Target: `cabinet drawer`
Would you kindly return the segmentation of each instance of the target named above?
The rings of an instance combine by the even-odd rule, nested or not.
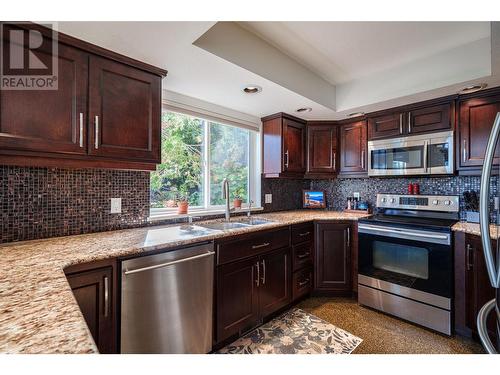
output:
[[[308,267],[300,271],[294,272],[292,280],[292,298],[294,301],[301,297],[306,295],[311,292],[313,284],[312,272],[312,268]]]
[[[307,242],[297,245],[293,246],[293,255],[292,259],[293,265],[293,270],[296,271],[307,266],[312,265],[313,259],[313,242]]]
[[[219,265],[231,262],[237,260],[257,255],[267,252],[271,250],[289,246],[290,242],[290,231],[287,227],[283,229],[263,232],[258,232],[238,237],[234,239],[225,240],[218,242],[216,247],[217,255],[217,264]]]
[[[291,230],[292,244],[293,245],[313,240],[314,230],[314,226],[312,222],[309,223],[293,225]]]

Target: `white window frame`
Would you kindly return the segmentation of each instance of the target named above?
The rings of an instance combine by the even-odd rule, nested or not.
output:
[[[186,217],[190,215],[200,216],[222,214],[225,209],[224,205],[210,205],[210,173],[209,169],[210,163],[210,134],[209,127],[210,123],[216,123],[221,125],[241,128],[249,131],[248,154],[248,174],[249,198],[252,203],[252,211],[258,211],[263,210],[261,203],[261,151],[260,149],[261,129],[251,129],[247,126],[239,126],[227,123],[222,120],[208,119],[202,114],[196,114],[191,111],[187,113],[169,108],[163,108],[164,111],[171,112],[200,119],[204,130],[203,147],[203,188],[204,206],[190,206],[187,215],[181,215],[177,214],[177,208],[150,208],[150,221],[181,217]],[[243,202],[240,212],[244,212],[248,211],[248,202]]]

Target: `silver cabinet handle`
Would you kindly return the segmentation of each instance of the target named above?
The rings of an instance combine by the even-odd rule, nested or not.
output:
[[[259,261],[257,261],[255,265],[257,269],[257,277],[255,281],[256,282],[256,286],[259,287],[260,285],[260,268]]]
[[[309,235],[311,232],[309,231],[303,233],[299,233],[299,236],[302,237]]]
[[[96,115],[95,118],[95,149],[98,149],[99,147],[99,116]]]
[[[333,170],[336,171],[336,151],[333,151]]]
[[[308,257],[309,257],[310,253],[311,252],[305,252],[305,253],[298,255],[297,256],[298,259],[302,259]]]
[[[411,133],[411,112],[408,112],[408,133]]]
[[[196,259],[212,256],[215,252],[211,251],[210,252],[198,255],[169,262],[150,266],[137,269],[129,270],[125,270],[124,274],[127,275],[145,271],[152,270],[159,268],[167,267],[168,266],[185,262],[190,261]]]
[[[463,145],[462,154],[463,162],[465,163],[467,159],[467,141],[465,138],[463,141]]]
[[[482,245],[488,273],[491,285],[495,288],[500,287],[500,273],[495,263],[491,241],[489,223],[489,208],[491,171],[493,162],[494,154],[500,131],[500,112],[498,112],[494,121],[486,149],[481,178],[480,191],[481,193],[479,198],[480,202],[479,210],[480,216],[480,228]]]
[[[109,280],[107,276],[105,276],[104,279],[104,317],[108,317],[109,313]]]
[[[262,244],[256,245],[254,245],[250,248],[255,249],[266,247],[270,245],[270,243],[266,243],[268,242]]]
[[[471,261],[472,252],[472,248],[470,244],[467,244],[466,249],[466,267],[469,272],[473,267],[473,265]]]
[[[301,287],[307,285],[310,281],[310,279],[306,279],[302,282],[300,282],[298,283],[299,287]]]
[[[80,148],[83,148],[83,114],[84,113],[80,112],[79,117],[79,144]]]
[[[365,163],[364,158],[365,160],[365,151],[366,150],[362,149],[361,154],[361,165],[363,170],[365,167]]]
[[[266,279],[266,266],[264,258],[262,261],[263,274],[262,277],[262,285],[265,285]]]
[[[403,134],[403,113],[400,113],[400,134]]]
[[[289,166],[289,152],[290,151],[286,150],[285,155],[285,168],[288,168]]]

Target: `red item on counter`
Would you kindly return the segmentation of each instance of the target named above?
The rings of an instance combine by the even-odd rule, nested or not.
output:
[[[413,185],[414,184],[410,183],[408,185],[408,194],[410,195],[414,194],[413,189]]]
[[[413,194],[418,195],[420,194],[419,185],[418,183],[414,183],[413,186]]]

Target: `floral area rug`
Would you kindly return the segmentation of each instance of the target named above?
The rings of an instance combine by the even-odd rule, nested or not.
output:
[[[363,340],[319,318],[300,309],[295,308],[265,324],[218,351],[223,354],[350,354]]]

